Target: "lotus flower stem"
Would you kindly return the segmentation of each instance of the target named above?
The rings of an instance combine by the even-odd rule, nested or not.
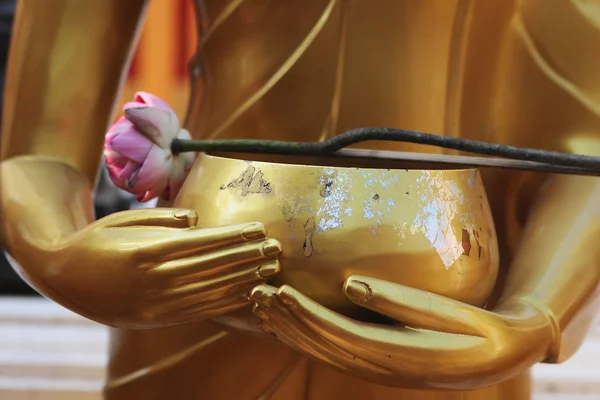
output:
[[[383,128],[361,128],[348,131],[321,142],[294,142],[282,141],[237,139],[227,140],[184,140],[176,139],[172,142],[171,151],[175,154],[187,152],[233,152],[290,155],[325,155],[333,153],[343,148],[360,142],[373,141],[391,141],[413,143],[438,147],[483,155],[493,156],[516,160],[531,161],[549,165],[580,168],[595,171],[595,175],[600,175],[600,157],[587,156],[504,145],[399,129]]]

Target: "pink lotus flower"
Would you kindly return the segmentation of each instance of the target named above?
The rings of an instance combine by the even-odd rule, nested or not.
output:
[[[138,92],[135,96],[135,101],[124,105],[124,115],[109,130],[105,137],[104,155],[110,178],[116,186],[135,195],[138,201],[145,202],[161,196],[166,200],[174,200],[186,177],[195,157],[195,153],[172,154],[170,148],[173,139],[191,139],[189,132],[181,128],[178,117],[168,104],[158,97],[148,93]]]

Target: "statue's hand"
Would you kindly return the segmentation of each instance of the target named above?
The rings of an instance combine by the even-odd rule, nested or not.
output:
[[[196,226],[199,217],[195,211],[163,208],[119,212],[95,222],[49,251],[44,268],[49,294],[58,293],[60,303],[81,314],[104,324],[131,329],[161,327],[207,318],[234,310],[248,304],[247,296],[254,286],[264,282],[279,271],[278,257],[281,251],[280,244],[275,240],[267,239],[264,225],[256,223],[205,229]]]
[[[525,301],[515,301],[491,312],[437,295],[408,287],[367,277],[353,276],[347,280],[344,289],[346,296],[355,303],[398,322],[397,324],[381,325],[356,321],[324,308],[289,286],[278,288],[260,284],[252,291],[251,298],[255,303],[254,312],[261,320],[262,329],[275,334],[278,339],[294,347],[310,357],[353,375],[382,384],[406,387],[456,389],[466,390],[486,387],[513,377],[532,365],[544,359],[552,336],[552,329],[549,318]]]

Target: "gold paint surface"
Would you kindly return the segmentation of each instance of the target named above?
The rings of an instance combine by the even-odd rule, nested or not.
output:
[[[133,210],[94,222],[92,196],[103,140],[147,3],[143,0],[82,2],[77,0],[19,0],[7,74],[0,164],[2,239],[23,278],[44,295],[79,314],[112,327],[107,400],[181,398],[303,400],[346,399],[523,400],[531,398],[530,367],[537,362],[562,362],[578,350],[598,312],[600,185],[595,178],[538,175],[508,171],[406,171],[361,165],[358,170],[303,165],[296,160],[254,160],[249,164],[209,157],[200,158],[177,203],[198,206],[198,212],[171,209]],[[600,155],[600,77],[597,66],[600,18],[594,1],[548,0],[301,0],[204,0],[196,7],[202,28],[186,125],[195,138],[255,138],[306,141],[322,139],[359,126],[390,126],[513,145]],[[302,294],[307,292],[336,308],[357,307],[379,310],[388,317],[387,323],[367,324],[347,319]],[[368,143],[364,147],[435,152],[443,150],[415,145]],[[495,273],[494,234],[498,245],[498,272],[491,300],[482,308]],[[281,280],[302,288],[264,286],[282,269]],[[378,280],[364,276],[339,282],[356,271],[382,274]],[[236,221],[250,224],[214,227]],[[320,277],[309,268],[318,262]]]
[[[341,311],[353,307],[340,290],[345,280],[353,275],[365,275],[429,291],[481,307],[489,297],[495,284],[498,271],[498,250],[493,220],[479,173],[475,170],[424,170],[361,168],[255,162],[204,155],[193,168],[175,203],[176,207],[197,209],[203,226],[212,227],[245,223],[259,220],[264,223],[269,236],[279,241],[284,251],[280,259],[282,272],[275,280],[276,285],[289,284],[323,305]],[[474,250],[466,254],[465,248]]]

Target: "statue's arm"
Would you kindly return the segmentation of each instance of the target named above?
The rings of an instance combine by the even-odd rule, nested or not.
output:
[[[133,44],[139,31],[140,23],[147,0],[108,0],[83,2],[76,0],[48,0],[41,3],[35,0],[20,0],[17,8],[7,68],[3,126],[2,159],[23,155],[48,156],[74,167],[93,183],[97,172],[103,141],[103,137],[124,79]]]
[[[528,302],[546,313],[554,325],[554,335],[546,362],[560,362],[569,357],[579,348],[600,307],[599,287],[600,283],[600,247],[597,242],[600,237],[600,182],[597,178],[566,176],[556,176],[551,178],[539,194],[539,198],[529,215],[528,222],[520,243],[519,249],[507,280],[504,293],[500,303],[510,303],[514,300]]]
[[[57,235],[68,235],[79,225],[91,222],[91,195],[101,158],[104,135],[125,77],[126,69],[145,8],[147,0],[111,0],[91,1],[69,0],[19,0],[17,8],[7,68],[2,131],[2,217],[6,235],[15,240],[23,233],[9,235],[15,218],[19,218],[17,226],[28,231],[33,241],[58,239]]]
[[[8,69],[3,128],[2,159],[0,163],[0,206],[1,238],[5,247],[16,261],[13,266],[38,292],[74,312],[101,323],[127,329],[143,329],[170,326],[213,317],[247,306],[247,292],[279,271],[280,243],[267,238],[263,224],[254,223],[212,228],[198,228],[198,213],[193,210],[162,208],[124,211],[93,221],[92,192],[102,152],[104,138],[146,5],[146,0],[21,0],[18,7]]]
[[[550,177],[538,194],[537,200],[529,211],[527,222],[505,289],[504,299],[524,298],[537,303],[553,319],[555,335],[547,361],[554,362],[564,361],[579,348],[597,316],[600,306],[600,245],[600,178],[555,175]],[[536,79],[560,94],[548,102],[549,111],[554,107],[561,110],[556,117],[547,116],[546,125],[563,127],[564,132],[555,144],[561,151],[600,156],[600,117],[596,110],[600,110],[600,99],[596,95],[600,77],[598,69],[590,68],[597,53],[600,21],[593,8],[566,1],[550,6],[544,1],[535,0],[521,3],[518,16],[513,27],[522,49],[526,50],[542,78]],[[557,138],[544,136],[545,129],[540,129],[538,143],[541,148]]]
[[[93,221],[93,190],[102,152],[103,138],[124,79],[127,66],[145,8],[147,0],[101,0],[91,1],[69,0],[19,0],[17,7],[11,40],[4,96],[0,172],[0,221],[2,225],[1,238],[5,248],[23,268],[20,272],[29,284],[46,295],[48,285],[39,270],[30,266],[49,267],[49,261],[43,250],[78,231]]]

